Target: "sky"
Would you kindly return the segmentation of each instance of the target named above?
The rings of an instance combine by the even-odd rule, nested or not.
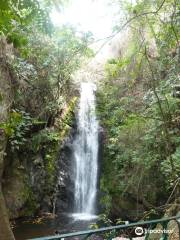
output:
[[[54,9],[51,14],[51,18],[54,24],[55,25],[60,26],[68,23],[73,25],[77,27],[78,30],[87,31],[91,31],[96,39],[99,39],[104,38],[112,34],[112,29],[115,23],[117,10],[117,6],[108,5],[108,1],[106,0],[71,0],[71,2],[68,7],[67,7],[61,12],[57,11],[59,10]]]

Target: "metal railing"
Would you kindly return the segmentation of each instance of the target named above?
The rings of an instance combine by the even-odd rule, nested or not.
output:
[[[179,235],[179,240],[180,238],[180,216],[175,216],[173,217],[165,218],[147,221],[138,222],[134,223],[113,226],[100,228],[98,229],[82,231],[64,234],[58,234],[58,235],[43,237],[30,239],[33,240],[60,240],[71,239],[74,237],[84,236],[83,240],[84,239],[89,239],[87,238],[93,235],[105,233],[109,233],[107,237],[105,239],[111,240],[116,237],[121,234],[117,232],[124,230],[129,229],[134,229],[138,227],[138,231],[139,230],[143,232],[136,232],[137,236],[137,238],[139,234],[139,237],[145,235],[145,240],[148,240],[150,235],[151,230],[155,228],[157,224],[161,224],[162,228],[162,233],[160,237],[160,240],[167,240],[169,239],[169,235],[167,230],[168,226],[168,223],[172,220],[176,221],[178,225]],[[131,240],[134,238],[132,237],[126,237],[126,238]],[[145,229],[142,229],[144,225]],[[146,231],[143,230],[147,229],[146,230]],[[146,234],[143,233],[147,232],[146,233]]]

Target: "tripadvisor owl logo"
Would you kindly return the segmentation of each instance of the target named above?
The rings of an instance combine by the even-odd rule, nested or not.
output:
[[[140,236],[143,235],[144,231],[142,227],[136,227],[135,231],[136,235]]]
[[[141,227],[136,227],[135,232],[136,235],[139,236],[143,235],[144,234],[158,233],[165,234],[163,233],[168,234],[172,234],[173,232],[173,230],[171,229],[144,229]]]

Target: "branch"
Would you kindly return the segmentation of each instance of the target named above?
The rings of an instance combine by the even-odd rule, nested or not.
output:
[[[159,7],[156,11],[151,11],[142,13],[138,15],[134,16],[131,18],[125,23],[123,25],[116,33],[109,36],[103,39],[100,39],[94,42],[95,43],[106,39],[106,40],[95,54],[96,56],[98,52],[99,53],[104,46],[118,34],[127,26],[133,21],[136,19],[141,17],[144,16],[152,14],[154,15],[158,14],[159,10],[160,11],[164,4],[166,0],[163,0]]]
[[[157,100],[157,102],[161,115],[162,120],[164,123],[165,140],[166,148],[165,148],[167,156],[172,152],[171,149],[170,142],[171,144],[170,136],[168,131],[166,115],[163,110],[163,108],[161,104],[161,101],[156,90],[156,79],[154,71],[147,53],[147,49],[145,46],[145,55],[149,68],[149,69],[151,73],[152,85],[152,89],[155,96]],[[174,175],[175,169],[173,160],[171,156],[171,154],[169,157],[172,170],[172,174]]]
[[[166,203],[166,205],[169,203],[174,193],[174,191],[175,191],[177,186],[178,186],[180,179],[180,178],[177,178],[177,181],[176,179],[174,187]]]

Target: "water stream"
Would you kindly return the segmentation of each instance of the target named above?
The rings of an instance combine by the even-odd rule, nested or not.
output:
[[[75,188],[74,197],[75,201],[74,206],[74,210],[75,212],[74,217],[78,219],[90,219],[95,218],[96,208],[97,177],[98,167],[98,121],[96,117],[95,109],[96,105],[95,98],[95,92],[96,88],[95,84],[91,83],[81,83],[80,99],[79,108],[77,123],[78,129],[78,133],[75,138],[73,145],[74,156],[75,166]]]

